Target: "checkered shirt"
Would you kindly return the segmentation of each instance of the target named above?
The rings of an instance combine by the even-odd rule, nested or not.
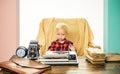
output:
[[[53,51],[68,51],[72,49],[68,49],[69,46],[73,46],[73,43],[72,42],[65,39],[64,38],[64,42],[62,43],[60,43],[58,39],[57,40],[52,42],[50,46],[49,45],[48,50]]]

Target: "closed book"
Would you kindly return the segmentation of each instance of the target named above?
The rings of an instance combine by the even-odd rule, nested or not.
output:
[[[105,58],[105,53],[103,52],[99,49],[92,48],[88,48],[87,51],[89,56],[90,55],[91,57],[98,58]]]
[[[86,58],[88,58],[93,61],[101,61],[99,62],[104,61],[105,61],[105,60],[104,56],[103,58],[95,58],[88,55],[86,55]]]
[[[86,56],[86,60],[90,62],[92,64],[105,64],[105,61],[94,61],[87,57]]]
[[[120,61],[120,53],[106,53],[106,61]]]

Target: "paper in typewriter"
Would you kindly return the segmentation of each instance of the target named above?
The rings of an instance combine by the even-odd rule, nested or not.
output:
[[[69,52],[65,51],[60,52],[62,51],[47,51],[45,55],[41,56],[44,58],[52,58],[50,59],[58,58],[62,58],[60,59],[64,58],[68,58],[68,56]]]

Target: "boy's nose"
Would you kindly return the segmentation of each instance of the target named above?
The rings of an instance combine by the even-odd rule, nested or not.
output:
[[[60,38],[62,38],[62,35],[60,35]]]

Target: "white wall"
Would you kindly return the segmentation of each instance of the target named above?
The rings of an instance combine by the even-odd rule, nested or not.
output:
[[[91,27],[94,34],[94,43],[102,46],[103,49],[103,18],[103,4],[104,0],[20,0],[20,45],[22,45],[28,47],[29,41],[36,38],[38,32],[39,26],[40,21],[44,18],[49,17],[66,18],[86,18],[88,22]]]

